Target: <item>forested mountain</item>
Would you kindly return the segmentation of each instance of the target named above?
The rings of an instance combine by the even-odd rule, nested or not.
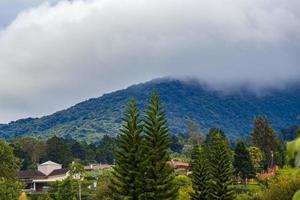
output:
[[[172,133],[183,133],[185,130],[184,120],[190,119],[198,123],[203,132],[212,127],[218,127],[223,129],[228,136],[243,136],[250,133],[252,126],[254,117],[260,113],[268,117],[273,127],[278,131],[283,128],[300,123],[296,118],[300,113],[300,86],[294,86],[284,90],[274,90],[262,95],[256,95],[247,91],[225,94],[207,89],[205,86],[195,83],[189,83],[176,80],[164,79],[156,80],[132,86],[126,89],[106,94],[100,97],[87,100],[65,110],[60,111],[48,116],[37,118],[30,118],[18,120],[10,123],[0,125],[0,137],[5,138],[12,138],[18,136],[30,135],[42,138],[55,134],[59,136],[75,138],[81,140],[97,140],[105,134],[112,135],[116,135],[120,126],[122,114],[130,98],[137,98],[140,109],[144,109],[150,95],[153,91],[157,91],[161,97],[163,103],[167,112],[169,125]]]

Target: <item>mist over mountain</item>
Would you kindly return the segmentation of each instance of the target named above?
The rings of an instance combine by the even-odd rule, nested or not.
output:
[[[15,137],[29,135],[43,138],[55,135],[80,139],[97,140],[105,134],[116,136],[121,124],[121,118],[126,107],[127,103],[130,98],[134,98],[138,100],[139,107],[143,110],[148,101],[149,97],[154,90],[159,93],[167,114],[171,133],[176,134],[185,132],[184,120],[189,119],[198,123],[204,133],[211,127],[222,128],[226,134],[232,137],[243,137],[251,132],[254,117],[260,114],[267,116],[274,128],[278,131],[283,128],[300,123],[296,118],[300,113],[300,87],[290,87],[284,90],[271,90],[264,94],[257,95],[246,90],[239,92],[224,93],[209,89],[205,86],[195,82],[182,81],[167,79],[160,79],[136,85],[134,85],[126,89],[106,94],[100,97],[87,100],[65,110],[60,111],[48,116],[37,118],[30,118],[18,120],[10,123],[0,125],[0,137],[9,139]]]

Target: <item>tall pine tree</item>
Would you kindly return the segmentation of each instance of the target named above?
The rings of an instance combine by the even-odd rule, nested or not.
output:
[[[235,149],[234,156],[234,160],[233,165],[235,169],[235,175],[243,180],[244,185],[245,184],[247,183],[247,179],[255,177],[255,169],[251,161],[251,158],[249,153],[245,146],[244,142],[243,141],[239,141]]]
[[[212,179],[210,187],[211,187],[211,199],[218,200],[230,200],[234,199],[235,194],[231,186],[232,186],[233,170],[228,142],[220,132],[215,132],[212,136],[212,140],[208,144],[208,148],[210,168],[211,178]]]
[[[210,179],[210,173],[209,164],[205,154],[204,147],[199,147],[198,145],[194,147],[192,157],[192,170],[193,172],[191,177],[192,179],[193,192],[190,194],[191,198],[189,199],[194,200],[208,200],[210,196],[210,183],[209,185]]]
[[[143,176],[142,167],[143,161],[141,148],[142,146],[142,133],[143,127],[142,123],[139,118],[139,112],[136,103],[132,99],[129,103],[127,111],[123,119],[124,123],[120,134],[118,138],[118,144],[119,148],[115,151],[116,161],[116,165],[113,172],[113,177],[111,180],[112,184],[111,185],[114,199],[121,199],[136,200],[140,199],[140,195],[142,194],[143,184],[142,185]]]
[[[167,200],[176,199],[178,191],[174,181],[174,170],[167,162],[169,159],[168,147],[170,143],[166,118],[160,102],[159,96],[154,93],[150,99],[150,104],[146,110],[144,122],[145,124],[144,129],[145,137],[144,146],[143,144],[145,158],[146,162],[145,175],[145,187],[144,185],[145,192],[142,199],[153,200]]]

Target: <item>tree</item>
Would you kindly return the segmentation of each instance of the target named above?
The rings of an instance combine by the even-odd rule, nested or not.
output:
[[[193,172],[191,177],[192,179],[193,191],[190,195],[192,200],[204,200],[209,199],[210,195],[210,172],[209,163],[207,159],[205,154],[204,147],[199,147],[198,145],[193,148],[192,164],[192,170]]]
[[[225,134],[221,129],[217,128],[213,128],[209,129],[209,130],[205,140],[205,144],[209,144],[213,141],[216,134],[220,134],[221,137],[225,140],[226,140],[226,138]]]
[[[204,137],[200,130],[200,128],[198,124],[191,120],[185,120],[184,123],[186,127],[188,136],[188,144],[195,145],[199,145],[203,143],[204,141]]]
[[[256,172],[260,172],[261,170],[261,165],[264,158],[263,159],[263,154],[261,150],[258,147],[254,146],[250,146],[248,149],[249,154],[251,159],[252,164],[254,167],[256,171]]]
[[[208,144],[208,152],[210,168],[211,177],[212,181],[210,183],[211,190],[210,194],[212,199],[221,200],[230,200],[234,199],[234,192],[231,186],[232,186],[233,170],[228,142],[219,131],[213,133],[210,141]]]
[[[44,141],[38,140],[34,138],[30,137],[23,137],[21,138],[13,139],[12,144],[19,147],[30,156],[31,162],[32,163],[31,165],[32,167],[36,167],[36,164],[40,161],[41,157],[45,154],[46,147],[46,143]]]
[[[11,143],[10,145],[13,149],[13,152],[15,156],[19,159],[20,163],[20,169],[22,170],[26,170],[32,166],[33,166],[30,156],[27,152],[23,150],[19,144],[15,144]]]
[[[11,179],[0,177],[0,199],[3,200],[14,200],[18,199],[19,196],[21,192],[22,186],[22,184],[14,179]]]
[[[95,199],[98,200],[111,200],[113,195],[113,191],[111,191],[111,173],[108,171],[101,171],[98,177],[97,182],[97,186]]]
[[[175,176],[173,167],[166,162],[170,159],[169,158],[168,148],[170,143],[166,117],[160,102],[159,96],[154,93],[150,99],[150,103],[146,111],[144,121],[145,125],[144,128],[145,138],[143,146],[143,150],[145,155],[146,165],[146,169],[144,177],[145,182],[144,189],[144,193],[141,199],[151,199],[155,200],[176,199],[178,191],[174,179]]]
[[[15,178],[17,173],[19,170],[19,160],[15,157],[13,153],[13,149],[9,146],[5,144],[1,139],[0,141],[0,177],[11,179],[13,179]]]
[[[277,149],[274,154],[274,163],[280,167],[283,168],[287,161],[287,146],[283,141],[279,141],[279,143],[277,147]]]
[[[59,181],[54,184],[51,188],[50,193],[51,198],[57,200],[76,200],[78,195],[77,193],[78,189],[78,186],[74,179],[68,178],[67,178],[62,181]]]
[[[264,118],[260,115],[254,122],[254,128],[251,134],[253,144],[261,149],[264,155],[266,162],[264,166],[266,168],[268,168],[273,167],[274,163],[273,158],[274,160],[274,155],[275,153],[278,149],[279,144],[279,140],[275,132],[272,128],[268,120]]]
[[[176,135],[172,135],[171,137],[171,141],[170,148],[173,152],[180,153],[181,153],[182,149],[183,149],[183,145],[179,143],[179,140],[177,136]]]
[[[63,139],[56,136],[54,136],[47,141],[47,145],[46,154],[44,158],[44,161],[50,160],[61,164],[65,167],[67,167],[72,161],[73,160],[72,155],[70,149],[65,143]]]
[[[245,142],[239,141],[235,149],[234,156],[234,160],[233,165],[235,170],[235,174],[236,176],[241,178],[245,184],[247,183],[247,179],[255,177],[255,170],[253,165],[251,161],[251,157],[250,157],[249,153],[244,144],[244,143]]]
[[[78,182],[78,196],[79,200],[81,200],[81,182],[83,178],[84,180],[84,167],[78,162],[72,162],[72,163],[69,168],[70,170],[70,176],[72,179],[76,179]]]
[[[124,199],[139,200],[143,190],[143,175],[142,166],[144,161],[142,155],[142,136],[143,126],[139,117],[139,112],[135,101],[131,100],[128,106],[127,111],[123,119],[124,123],[120,131],[121,132],[118,137],[118,142],[119,148],[115,151],[116,161],[116,166],[114,167],[113,176],[111,180],[114,193],[114,199]]]
[[[104,135],[99,145],[97,145],[96,150],[96,154],[95,158],[97,162],[102,163],[106,163],[113,164],[115,158],[113,154],[116,144],[116,139],[108,136],[109,135]]]
[[[14,156],[12,148],[1,140],[0,141],[0,199],[11,200],[19,199],[18,198],[20,194],[22,186],[16,179],[17,172],[19,171],[19,160]]]

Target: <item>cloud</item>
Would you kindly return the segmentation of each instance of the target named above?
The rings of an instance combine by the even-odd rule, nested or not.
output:
[[[22,11],[13,22],[0,32],[0,108],[1,112],[0,122],[28,116],[38,116],[64,108],[89,97],[96,96],[140,82],[163,76],[184,77],[194,77],[218,89],[229,88],[245,84],[254,89],[263,89],[273,87],[283,87],[287,84],[299,81],[300,73],[300,2],[292,0],[180,0],[79,0],[75,1],[62,1],[56,4],[44,3],[36,7]]]

